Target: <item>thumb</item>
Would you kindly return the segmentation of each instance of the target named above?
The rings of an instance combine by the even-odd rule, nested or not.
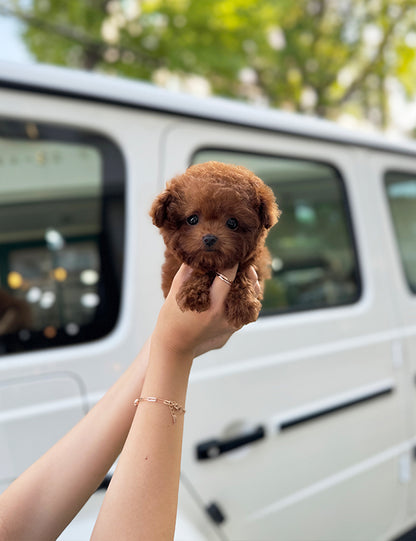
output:
[[[173,279],[169,293],[170,294],[176,294],[185,281],[191,276],[192,272],[192,268],[185,264],[182,264],[178,270],[176,274]]]

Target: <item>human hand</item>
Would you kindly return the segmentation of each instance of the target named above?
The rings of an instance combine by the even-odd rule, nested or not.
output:
[[[169,293],[161,310],[153,336],[169,350],[186,357],[193,358],[213,349],[221,348],[238,328],[234,327],[227,321],[224,311],[224,302],[229,290],[229,285],[217,276],[214,280],[210,290],[210,308],[203,312],[181,311],[176,301],[176,296],[181,286],[192,273],[192,268],[182,264],[174,279]],[[249,275],[256,295],[260,292],[260,287],[254,267],[250,267]],[[221,273],[232,282],[236,276],[238,265],[230,269],[225,270]]]

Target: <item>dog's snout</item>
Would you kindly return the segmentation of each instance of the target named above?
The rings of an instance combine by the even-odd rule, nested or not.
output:
[[[210,248],[211,247],[216,243],[217,239],[216,235],[208,234],[204,236],[203,237],[203,241],[206,246],[206,247]]]

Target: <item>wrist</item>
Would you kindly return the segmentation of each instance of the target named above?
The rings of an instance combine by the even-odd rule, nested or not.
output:
[[[170,349],[157,345],[150,349],[149,360],[146,374],[151,370],[160,370],[170,377],[187,378],[189,375],[193,361],[193,356],[189,355],[184,355],[179,352],[170,350]]]
[[[192,359],[185,359],[175,354],[167,353],[166,349],[153,345],[150,352],[149,362],[144,382],[141,393],[141,397],[156,397],[160,399],[174,402],[179,404],[184,405],[185,403],[190,371],[192,364]]]
[[[169,340],[165,334],[159,334],[156,330],[152,335],[149,350],[149,355],[150,359],[157,358],[164,359],[171,364],[175,365],[178,364],[181,366],[187,365],[191,366],[197,352],[192,349],[193,348],[185,347],[184,344],[179,343],[175,340]]]
[[[148,365],[145,378],[145,385],[151,381],[158,381],[163,388],[168,392],[176,388],[181,389],[186,388],[193,360],[193,356],[189,353],[185,353],[169,346],[164,340],[158,340],[158,336],[152,336],[151,340]],[[148,388],[149,391],[153,392],[151,388]],[[165,398],[175,399],[167,396]]]

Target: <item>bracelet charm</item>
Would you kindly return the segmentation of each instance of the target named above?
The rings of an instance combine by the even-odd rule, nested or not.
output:
[[[142,397],[135,399],[133,405],[137,407],[140,402],[144,401],[154,403],[159,403],[168,406],[172,419],[172,424],[176,424],[176,416],[179,414],[184,414],[185,410],[182,406],[177,403],[173,401],[158,398],[154,397]]]

